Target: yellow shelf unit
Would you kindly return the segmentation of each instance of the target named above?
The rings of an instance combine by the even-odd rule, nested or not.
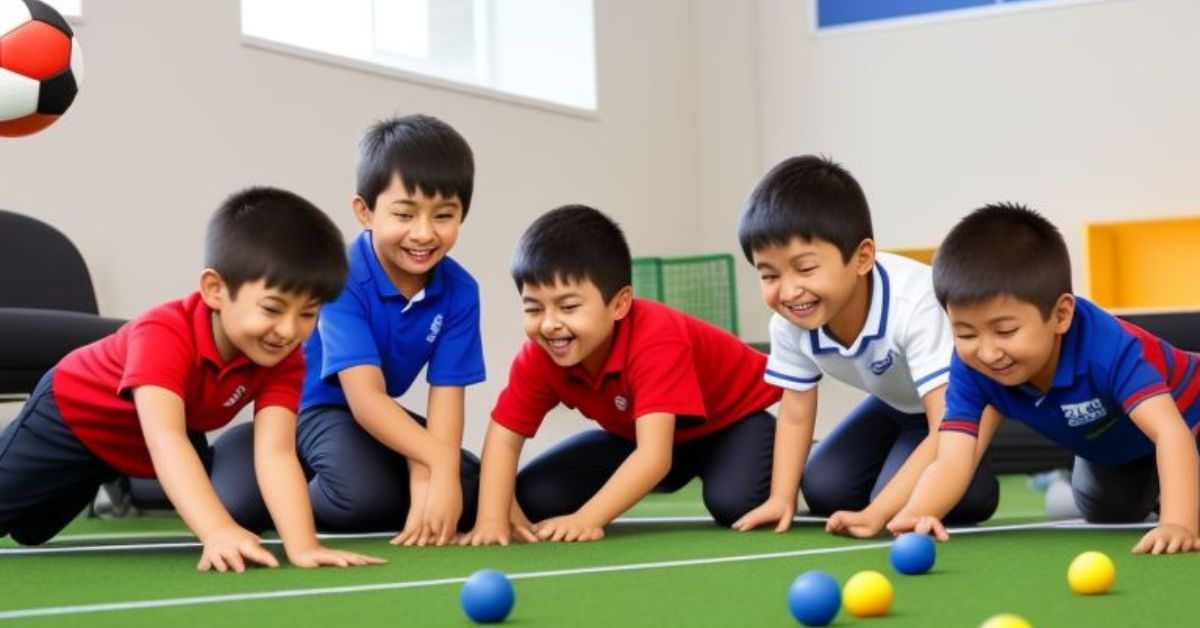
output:
[[[1085,226],[1085,256],[1090,298],[1102,307],[1123,310],[1145,310],[1187,308],[1200,305],[1200,215],[1168,218],[1115,222],[1091,223]]]

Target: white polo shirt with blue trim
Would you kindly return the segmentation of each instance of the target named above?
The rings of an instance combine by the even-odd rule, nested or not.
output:
[[[848,346],[843,346],[827,334],[824,328],[810,331],[794,325],[777,312],[770,320],[771,351],[765,377],[767,382],[789,390],[804,391],[814,388],[825,373],[845,383],[869,393],[901,412],[913,414],[924,412],[922,397],[947,382],[954,347],[949,322],[934,296],[930,266],[902,256],[879,252],[871,274],[872,288],[869,314],[860,335]]]

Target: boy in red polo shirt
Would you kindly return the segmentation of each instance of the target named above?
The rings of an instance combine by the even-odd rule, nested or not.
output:
[[[514,534],[521,540],[586,541],[602,539],[605,526],[651,491],[675,491],[697,476],[703,481],[703,503],[718,523],[728,526],[766,498],[770,488],[775,419],[765,409],[780,400],[780,390],[763,382],[766,357],[717,327],[657,303],[632,297],[630,253],[622,232],[614,222],[596,209],[575,205],[552,210],[534,222],[519,241],[511,272],[522,296],[527,340],[512,364],[507,385],[494,408],[483,451],[480,499],[475,528],[461,539],[461,544],[507,544]],[[561,443],[516,473],[523,441],[534,436],[546,413],[561,403],[597,422],[602,429],[583,432]]]
[[[155,307],[105,338],[70,353],[42,379],[18,416],[0,435],[0,532],[23,544],[41,544],[53,537],[88,505],[100,485],[122,475],[158,478],[175,508],[204,545],[198,570],[243,571],[247,561],[274,567],[278,562],[254,534],[236,524],[222,504],[207,471],[220,478],[220,460],[205,465],[208,452],[202,433],[225,425],[249,402],[255,403],[256,470],[290,562],[300,567],[360,565],[382,561],[371,557],[324,548],[317,541],[304,477],[295,453],[295,425],[304,365],[298,348],[313,330],[319,305],[337,296],[347,276],[340,232],[328,217],[309,202],[287,191],[255,187],[228,198],[209,221],[206,242],[206,262],[196,294]]]

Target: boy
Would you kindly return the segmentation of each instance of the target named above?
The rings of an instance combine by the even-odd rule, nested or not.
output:
[[[760,273],[760,286],[765,303],[774,312],[770,324],[771,353],[765,380],[784,389],[775,442],[775,461],[770,499],[734,524],[742,532],[767,523],[784,533],[792,522],[799,487],[814,514],[828,516],[827,531],[861,537],[873,537],[904,504],[923,469],[934,459],[936,426],[941,418],[952,344],[948,325],[934,298],[929,267],[909,259],[875,250],[870,213],[864,193],[849,172],[826,158],[806,156],[787,159],[768,172],[748,197],[739,226],[739,239],[746,257]],[[806,466],[817,408],[817,385],[824,372],[870,395],[816,446]],[[978,474],[951,515],[958,522],[976,522],[989,518],[998,504],[998,484],[989,470]]]
[[[925,472],[910,502],[887,526],[894,534],[910,530],[934,533],[941,541],[949,538],[939,519],[960,495],[974,465],[976,448],[987,445],[990,436],[979,431],[980,417],[992,414],[1020,420],[1076,454],[1071,488],[1076,502],[1088,522],[1143,522],[1155,507],[1161,486],[1161,509],[1158,526],[1145,534],[1132,550],[1136,553],[1171,553],[1197,550],[1197,521],[1200,514],[1200,485],[1195,434],[1200,425],[1200,378],[1194,374],[1198,356],[1180,351],[1134,325],[1123,323],[1088,301],[1072,294],[1070,259],[1061,234],[1048,220],[1021,205],[988,205],[970,214],[950,232],[935,258],[934,282],[937,298],[950,317],[956,349],[935,461]]]
[[[765,357],[721,329],[652,301],[632,298],[630,252],[620,228],[604,214],[585,206],[564,206],[539,217],[519,240],[511,273],[522,297],[527,340],[512,364],[508,384],[496,403],[485,441],[481,501],[475,528],[460,541],[464,544],[507,544],[514,534],[526,541],[589,541],[603,538],[604,527],[653,489],[674,491],[699,475],[706,507],[719,524],[728,525],[765,496],[769,478],[774,418],[764,409],[778,401],[779,393],[761,381]],[[575,435],[536,459],[517,475],[517,464],[525,439],[534,437],[546,413],[560,403],[576,408],[603,428]]]
[[[450,125],[430,116],[413,115],[378,122],[362,138],[357,169],[357,192],[350,205],[364,232],[348,247],[349,278],[343,292],[322,310],[317,330],[305,346],[307,364],[298,430],[298,447],[310,478],[309,491],[319,529],[340,532],[402,530],[391,542],[406,545],[446,544],[454,539],[460,516],[464,526],[473,520],[479,461],[460,449],[464,422],[464,386],[484,381],[478,283],[448,255],[470,206],[474,171],[473,155],[466,141]],[[256,487],[244,481],[236,494],[228,495],[235,517],[253,527],[268,525],[266,513]],[[393,400],[406,392],[422,369],[427,368],[429,422]],[[230,432],[217,443],[217,453],[240,459],[248,479],[252,434],[244,429]]]
[[[362,565],[383,560],[324,548],[318,542],[293,443],[304,361],[297,349],[313,330],[319,305],[337,295],[346,277],[339,230],[318,208],[292,193],[270,188],[252,188],[227,198],[208,223],[205,264],[197,294],[153,308],[112,335],[69,353],[43,378],[18,417],[0,436],[0,537],[8,533],[21,544],[43,544],[68,524],[90,501],[101,484],[119,476],[158,477],[173,505],[204,546],[198,569],[243,572],[247,561],[273,567],[278,563],[253,533],[237,525],[222,505],[207,476],[203,456],[192,443],[203,443],[203,433],[228,423],[249,402],[256,404],[253,425],[259,445],[253,453],[258,481],[268,489],[268,506],[291,562],[300,567]]]

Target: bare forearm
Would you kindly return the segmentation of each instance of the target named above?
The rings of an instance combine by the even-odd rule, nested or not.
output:
[[[1160,436],[1157,445],[1157,464],[1162,486],[1162,506],[1161,523],[1179,525],[1196,535],[1200,506],[1200,464],[1197,460],[1197,452],[1194,438],[1181,422],[1179,429]]]
[[[889,519],[900,511],[911,497],[923,474],[936,457],[936,433],[931,433],[913,451],[905,462],[883,489],[866,509],[885,519]]]
[[[491,430],[499,429],[493,426],[489,431],[485,444],[482,457],[480,490],[477,521],[488,521],[507,522],[514,503],[515,485],[520,451],[494,437]]]
[[[797,496],[804,466],[811,447],[814,425],[812,421],[779,419],[777,423],[773,454],[771,496],[794,504]]]
[[[168,433],[156,434],[151,432],[146,434],[147,443],[158,479],[169,499],[187,525],[202,541],[214,530],[237,525],[221,503],[194,448],[183,433]]]
[[[453,461],[456,468],[459,452],[459,448],[441,440],[417,423],[392,400],[384,395],[378,395],[352,404],[351,410],[359,424],[373,437],[388,447],[409,459],[432,468],[441,465],[449,467]]]
[[[600,526],[606,525],[635,504],[652,490],[666,475],[670,467],[669,460],[665,462],[647,455],[644,451],[634,450],[618,468],[597,494],[580,508],[579,513]]]
[[[255,472],[265,503],[285,548],[289,553],[317,546],[315,523],[307,491],[307,482],[294,451],[286,449],[272,449],[255,452]]]
[[[969,471],[965,473],[952,462],[939,458],[929,465],[921,476],[905,509],[912,514],[919,516],[932,516],[940,519],[950,512],[961,499],[969,484],[972,473]]]

